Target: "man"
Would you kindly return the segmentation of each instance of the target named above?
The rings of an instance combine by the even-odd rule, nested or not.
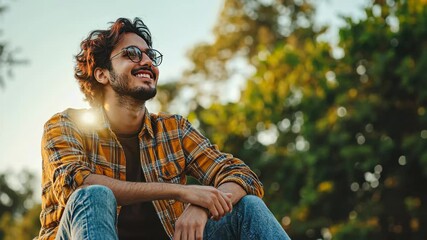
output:
[[[69,109],[52,117],[45,125],[42,143],[43,172],[42,181],[42,203],[40,239],[223,239],[288,239],[286,234],[262,201],[263,189],[256,175],[240,160],[229,154],[222,153],[203,136],[185,119],[179,115],[157,114],[148,113],[144,103],[155,96],[160,66],[163,57],[160,52],[152,48],[151,34],[145,24],[137,17],[133,22],[127,19],[120,18],[107,30],[94,30],[81,44],[81,51],[76,57],[75,76],[92,109],[88,110]],[[186,185],[186,175],[191,175],[204,185]]]

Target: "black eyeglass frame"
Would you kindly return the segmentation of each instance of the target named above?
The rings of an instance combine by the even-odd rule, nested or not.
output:
[[[143,54],[146,54],[150,59],[152,61],[153,65],[157,67],[158,66],[162,63],[163,58],[163,54],[159,51],[155,49],[151,48],[149,48],[146,50],[142,50],[136,46],[132,45],[124,48],[119,52],[110,58],[110,60],[111,60],[115,58],[124,52],[125,52],[125,54],[131,61],[135,63],[139,63],[142,59],[143,58]],[[137,54],[137,58],[136,59],[131,57],[129,53],[129,49],[134,49]],[[158,54],[158,56],[154,58],[151,58],[149,53],[150,51]]]

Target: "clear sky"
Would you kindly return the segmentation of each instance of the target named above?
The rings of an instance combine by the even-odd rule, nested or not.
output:
[[[79,51],[79,44],[93,29],[104,29],[110,25],[106,24],[120,17],[132,18],[137,16],[143,19],[150,29],[153,36],[153,47],[164,53],[164,60],[160,68],[160,82],[177,79],[189,63],[185,53],[199,42],[212,40],[211,32],[223,4],[223,0],[150,0],[125,0],[119,1],[103,0],[16,0],[7,2],[10,9],[0,16],[0,28],[2,32],[0,40],[8,42],[9,47],[22,49],[17,56],[29,60],[29,65],[18,66],[13,69],[14,77],[6,80],[6,88],[0,90],[0,171],[11,170],[16,172],[24,168],[39,174],[41,170],[40,141],[44,123],[55,113],[70,107],[75,108],[87,108],[88,104],[84,101],[73,75],[73,56]],[[317,10],[320,24],[339,25],[338,14],[361,16],[361,8],[367,0],[319,0]],[[149,107],[150,111],[155,111],[155,106]]]

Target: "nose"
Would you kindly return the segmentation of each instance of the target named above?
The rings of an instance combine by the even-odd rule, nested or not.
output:
[[[142,52],[141,60],[139,61],[139,65],[149,65],[150,67],[153,66],[153,62],[152,61],[145,52]]]

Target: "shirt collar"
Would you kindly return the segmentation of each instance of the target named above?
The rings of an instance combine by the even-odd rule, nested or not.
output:
[[[153,138],[154,138],[154,134],[152,124],[151,115],[146,107],[145,106],[144,112],[143,123],[139,136],[141,136],[146,132]]]

